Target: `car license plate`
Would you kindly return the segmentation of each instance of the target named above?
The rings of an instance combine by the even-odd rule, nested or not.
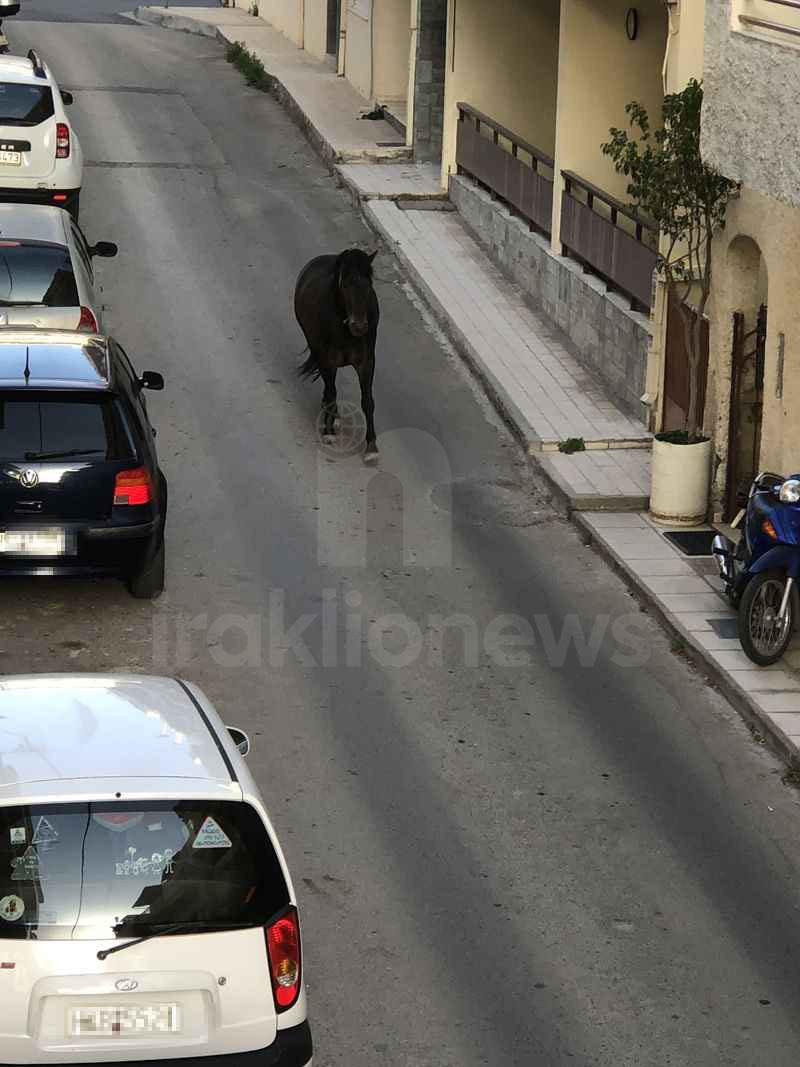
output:
[[[17,166],[21,166],[21,153],[13,151],[0,151],[0,164],[6,165]]]
[[[106,1005],[89,1008],[72,1008],[69,1014],[68,1037],[127,1037],[178,1034],[181,1030],[180,1008],[176,1003],[142,1006],[124,1006]]]
[[[50,557],[66,554],[66,536],[64,530],[56,529],[37,531],[0,531],[0,553],[9,555]]]

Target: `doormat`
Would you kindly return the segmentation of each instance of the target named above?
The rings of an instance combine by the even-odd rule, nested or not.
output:
[[[715,529],[707,531],[668,531],[663,536],[672,543],[684,554],[692,557],[712,555],[712,543],[716,533]]]
[[[725,639],[733,639],[738,638],[738,626],[737,619],[725,618],[711,618],[707,620],[716,636]]]

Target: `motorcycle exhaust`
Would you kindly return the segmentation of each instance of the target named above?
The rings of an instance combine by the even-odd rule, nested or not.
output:
[[[721,578],[727,582],[732,582],[734,575],[734,571],[732,555],[733,546],[731,542],[721,534],[714,537],[712,544],[712,554],[716,558]]]

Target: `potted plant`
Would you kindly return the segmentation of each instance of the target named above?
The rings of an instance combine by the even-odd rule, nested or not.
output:
[[[625,107],[636,136],[612,127],[609,142],[602,145],[602,152],[613,160],[617,172],[629,177],[628,193],[638,211],[653,220],[662,234],[657,268],[666,285],[667,300],[674,300],[680,313],[688,356],[689,402],[683,429],[656,434],[653,446],[651,513],[655,521],[671,524],[694,525],[705,520],[710,486],[712,441],[703,432],[700,408],[703,318],[711,290],[713,236],[724,224],[727,204],[737,185],[703,161],[700,149],[701,114],[703,95],[702,84],[693,78],[681,92],[664,96],[661,128],[652,131],[647,110],[635,101]]]

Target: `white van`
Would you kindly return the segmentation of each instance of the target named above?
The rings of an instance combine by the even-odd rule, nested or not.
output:
[[[207,699],[195,686],[174,679],[137,676],[43,675],[0,678],[0,1064],[160,1064],[172,1058],[192,1067],[308,1067],[312,1061],[296,899],[285,860],[256,785],[243,760],[250,743],[242,732],[226,728]]]

